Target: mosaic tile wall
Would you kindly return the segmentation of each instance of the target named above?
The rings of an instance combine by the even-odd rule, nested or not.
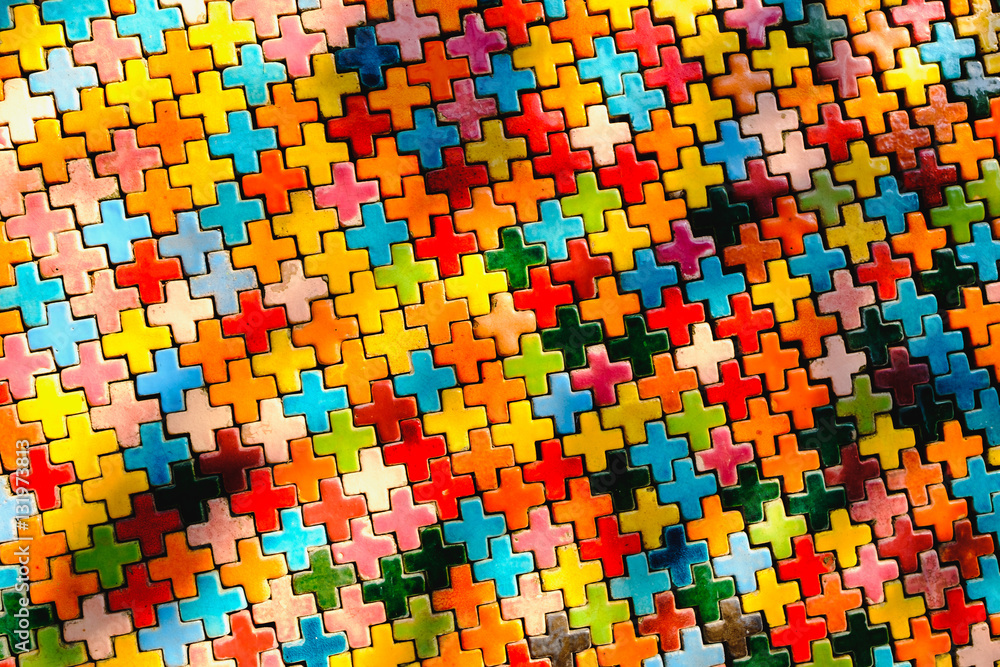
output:
[[[1000,396],[1000,14],[989,0],[540,0],[0,0],[0,667],[244,667],[525,666],[760,667],[992,667],[1000,658]]]

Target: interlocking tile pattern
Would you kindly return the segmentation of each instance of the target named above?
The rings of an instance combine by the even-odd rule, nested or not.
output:
[[[1000,158],[1000,11],[982,0],[0,0],[0,667],[279,667],[485,666],[598,667],[992,667],[1000,658]]]

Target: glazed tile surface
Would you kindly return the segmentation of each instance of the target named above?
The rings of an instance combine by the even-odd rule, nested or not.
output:
[[[1000,660],[1000,160],[1000,12],[986,0],[111,0],[0,1],[0,667],[280,667],[488,666],[555,667],[991,667]]]

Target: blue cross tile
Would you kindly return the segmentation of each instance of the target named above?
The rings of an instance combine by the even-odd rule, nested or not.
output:
[[[195,581],[198,593],[196,597],[181,600],[179,606],[181,617],[184,621],[202,621],[207,636],[212,639],[230,634],[229,614],[247,608],[248,604],[242,587],[222,588],[218,570],[198,574]]]
[[[926,316],[936,315],[938,309],[936,297],[931,294],[918,296],[916,285],[912,278],[907,278],[897,282],[897,300],[883,302],[882,307],[885,320],[902,322],[905,334],[909,337],[920,336],[923,332],[923,321]],[[911,353],[913,351],[911,338]]]
[[[813,233],[804,236],[802,240],[804,250],[804,254],[793,257],[788,260],[789,272],[795,276],[808,275],[815,292],[827,292],[833,288],[831,276],[832,272],[847,266],[847,261],[842,248],[835,248],[829,249],[825,247],[822,236],[818,233]]]
[[[626,74],[639,72],[638,54],[632,52],[618,53],[615,38],[610,36],[596,38],[593,41],[595,57],[582,59],[577,64],[581,81],[600,80],[605,97],[624,94],[625,90],[622,77]]]
[[[65,48],[52,49],[48,54],[48,69],[30,74],[27,79],[33,93],[52,93],[58,110],[61,112],[81,110],[80,90],[98,85],[98,78],[96,70],[93,66],[75,66],[69,49]]]
[[[1000,242],[993,238],[990,224],[985,222],[972,224],[971,230],[972,238],[970,242],[956,246],[957,254],[962,263],[976,264],[979,279],[984,282],[992,282],[998,279],[997,263],[1000,259]]]
[[[453,544],[460,543],[465,545],[469,561],[473,562],[483,560],[489,557],[488,542],[490,538],[503,536],[506,532],[506,521],[503,514],[484,514],[482,500],[478,498],[462,499],[459,507],[461,515],[461,520],[454,520],[443,523],[444,537],[447,542]]]
[[[975,393],[990,386],[989,372],[985,369],[979,368],[971,370],[970,363],[967,355],[963,352],[956,352],[948,355],[948,361],[950,369],[948,373],[934,378],[934,389],[940,396],[954,396],[959,409],[964,411],[973,409],[975,405]]]
[[[298,640],[284,643],[281,648],[283,658],[285,663],[304,663],[306,667],[328,667],[331,657],[346,652],[348,645],[346,636],[342,633],[327,633],[324,628],[322,616],[316,615],[301,617],[299,621],[302,637]]]
[[[542,0],[543,8],[547,19],[562,19],[566,17],[567,11],[565,5],[565,0]]]
[[[398,150],[406,152],[417,152],[422,167],[429,169],[443,168],[443,148],[451,146],[458,146],[460,142],[459,130],[453,125],[439,126],[436,113],[433,109],[423,108],[413,111],[414,128],[397,133]]]
[[[984,600],[987,612],[993,614],[1000,612],[1000,569],[996,555],[979,556],[981,576],[974,579],[967,580],[967,592],[969,600]]]
[[[878,181],[879,196],[865,199],[863,203],[865,214],[870,218],[884,218],[889,232],[893,234],[902,234],[906,229],[906,214],[918,211],[920,206],[918,194],[914,192],[900,193],[897,179],[891,175],[881,177]]]
[[[724,665],[726,661],[726,655],[722,644],[712,643],[707,645],[703,643],[701,630],[698,626],[680,629],[680,633],[682,649],[664,653],[661,660],[659,655],[646,661],[642,667],[712,667],[718,665]]]
[[[20,311],[22,321],[26,327],[35,327],[47,324],[46,305],[66,298],[61,278],[41,279],[36,261],[17,265],[14,270],[15,284],[0,288],[0,311],[16,308]]]
[[[119,36],[139,36],[144,51],[151,54],[157,54],[166,52],[164,32],[175,29],[183,29],[185,26],[180,9],[173,7],[159,8],[156,0],[135,0],[135,12],[131,14],[123,14],[116,19]]]
[[[250,112],[245,110],[241,110],[228,113],[229,132],[223,134],[211,135],[208,139],[210,152],[216,156],[232,156],[235,169],[242,174],[256,173],[260,171],[259,153],[265,150],[278,148],[275,129],[269,127],[254,129]],[[232,69],[224,69],[224,74]]]
[[[670,573],[664,570],[654,572],[650,571],[646,553],[640,553],[626,556],[627,576],[612,579],[610,583],[610,589],[612,596],[616,599],[628,598],[632,601],[635,615],[649,615],[655,612],[654,598],[658,593],[669,590],[671,586]]]
[[[684,437],[667,438],[665,423],[661,422],[648,422],[646,426],[647,439],[645,443],[631,447],[628,452],[629,458],[634,466],[650,466],[654,481],[659,482],[668,482],[674,479],[673,463],[688,456],[689,452],[689,446],[687,441]]]
[[[733,577],[738,593],[742,595],[755,591],[758,587],[756,573],[772,567],[772,559],[770,551],[765,547],[754,549],[750,547],[748,535],[742,531],[729,535],[730,553],[714,558],[712,562],[714,573],[720,577]]]
[[[473,563],[473,571],[477,581],[492,580],[496,583],[497,594],[502,597],[515,597],[520,593],[517,581],[518,576],[534,571],[534,556],[529,552],[513,553],[511,535],[504,535],[490,540],[491,558]]]
[[[972,498],[973,509],[978,513],[984,514],[991,511],[994,506],[994,497],[1000,490],[1000,471],[987,472],[985,461],[981,455],[968,459],[968,475],[963,478],[957,479],[952,482],[952,490],[955,497]]]
[[[491,54],[492,74],[485,76],[476,77],[474,81],[477,95],[481,97],[492,95],[497,97],[497,108],[500,113],[521,112],[520,97],[520,92],[533,90],[537,87],[534,72],[530,69],[514,69],[510,54]]]
[[[102,245],[107,247],[109,259],[114,265],[134,261],[132,246],[134,241],[153,237],[147,215],[128,217],[125,213],[124,203],[121,199],[105,200],[100,203],[101,222],[83,227],[83,237],[85,245],[92,247]]]
[[[979,398],[980,408],[963,413],[968,428],[974,430],[984,430],[987,441],[991,447],[1000,444],[1000,402],[996,388],[992,387],[980,391]]]
[[[453,366],[447,366],[438,367],[434,364],[433,355],[430,350],[416,350],[410,352],[411,366],[411,373],[396,375],[393,379],[393,383],[396,394],[400,396],[416,396],[419,410],[424,413],[438,412],[441,408],[440,392],[445,389],[457,386],[457,380]]]
[[[38,262],[29,262],[25,264],[18,264],[14,269],[14,284],[0,288],[0,311],[15,308],[21,311],[21,319],[26,327],[38,327],[48,322],[45,312],[45,305],[66,299],[66,293],[63,289],[62,278],[50,278],[43,281],[38,274]]]
[[[703,515],[701,499],[715,493],[717,489],[717,484],[715,476],[711,474],[696,475],[693,461],[689,459],[681,459],[674,462],[674,479],[669,482],[659,484],[657,488],[659,501],[664,504],[677,503],[680,508],[682,516],[688,520],[700,519]]]
[[[230,246],[248,243],[249,239],[246,226],[249,222],[264,219],[264,209],[263,204],[259,199],[253,198],[244,200],[240,193],[238,185],[234,182],[226,182],[216,186],[218,203],[201,210],[200,216],[202,229],[222,229],[225,243]]]
[[[982,534],[993,533],[995,540],[1000,538],[1000,493],[993,493],[990,498],[992,511],[988,513],[980,513],[976,518],[976,524],[978,532]]]
[[[92,20],[111,16],[108,0],[45,0],[41,6],[42,19],[47,23],[56,22],[64,22],[67,38],[73,42],[90,40],[92,36],[90,24]],[[6,9],[11,5],[21,3],[8,0],[0,0],[0,30],[10,26],[4,23],[7,13]]]
[[[31,328],[27,332],[28,347],[34,351],[51,348],[56,365],[62,368],[79,364],[78,344],[85,341],[98,340],[99,334],[95,318],[91,317],[75,320],[68,301],[62,301],[47,305],[47,324]]]
[[[180,618],[177,601],[160,605],[156,607],[157,615],[157,623],[154,627],[138,629],[138,645],[141,651],[151,651],[159,649],[162,653],[164,664],[168,667],[182,667],[188,664],[188,645],[205,640],[205,633],[200,622],[183,622]]]
[[[329,413],[348,407],[348,402],[346,389],[342,387],[327,389],[324,385],[323,372],[318,370],[311,370],[301,373],[301,392],[294,394],[287,394],[282,398],[283,410],[287,416],[303,415],[306,419],[307,429],[312,433],[323,433],[331,430]]]
[[[38,513],[33,496],[29,494],[25,502],[25,496],[19,496],[12,492],[9,484],[2,484],[0,488],[0,515],[7,517],[24,516],[32,516]],[[0,541],[5,543],[17,541],[19,537],[19,531],[15,521],[9,521],[0,522]],[[28,512],[25,514],[18,514],[18,512]]]
[[[180,412],[185,409],[184,394],[188,390],[205,386],[201,365],[187,366],[180,366],[176,347],[156,351],[154,357],[155,371],[138,375],[136,379],[136,393],[141,396],[158,395],[162,411],[167,413]]]
[[[672,265],[660,265],[655,258],[655,251],[650,248],[641,248],[634,253],[636,268],[622,273],[620,280],[624,291],[639,291],[644,308],[657,308],[663,305],[663,288],[677,284],[678,276],[676,267]]]
[[[975,41],[970,37],[956,39],[953,25],[945,20],[934,24],[933,28],[934,40],[918,45],[920,60],[926,63],[935,63],[939,65],[942,76],[946,79],[959,79],[962,75],[961,60],[975,56],[977,52]]]
[[[964,349],[965,345],[963,337],[960,331],[951,331],[945,332],[942,318],[937,313],[923,316],[924,335],[909,339],[908,343],[911,356],[928,358],[931,370],[934,375],[942,375],[948,372],[951,367],[947,356],[953,352],[958,352]]]
[[[4,589],[13,588],[17,583],[18,579],[19,565],[7,565],[5,566],[0,566],[0,588]],[[9,541],[17,541],[18,537],[13,531],[10,531],[12,534]]]
[[[378,44],[374,26],[364,26],[358,28],[354,34],[354,46],[336,51],[335,56],[337,68],[339,72],[354,71],[359,73],[360,81],[366,88],[382,88],[385,84],[383,69],[400,62],[400,53],[398,45],[386,44]]]
[[[739,122],[731,120],[719,122],[719,141],[707,144],[703,148],[704,160],[706,164],[723,164],[729,179],[735,181],[747,179],[746,161],[751,158],[763,156],[761,140],[757,136],[742,137]]]
[[[11,12],[11,8],[17,5],[32,3],[32,0],[0,0],[0,29],[6,30],[13,27]],[[62,0],[65,2],[70,3],[74,2],[74,0]]]
[[[402,220],[387,221],[383,204],[380,202],[371,204],[366,204],[361,207],[363,226],[349,228],[345,234],[347,246],[351,249],[367,249],[370,261],[373,266],[385,266],[392,263],[392,255],[390,246],[395,243],[406,242],[409,238],[409,230],[406,222]]]
[[[874,649],[872,653],[874,660],[874,667],[912,667],[911,661],[904,661],[896,662],[894,658],[893,650],[891,646],[886,645]]]
[[[270,99],[268,84],[287,81],[287,71],[283,64],[276,62],[265,62],[261,46],[257,44],[246,44],[241,46],[240,53],[240,65],[225,68],[222,73],[224,86],[228,88],[239,87],[244,89],[247,101],[250,106],[258,106],[268,104]]]
[[[213,230],[207,231],[200,229],[198,213],[191,211],[187,211],[177,214],[177,232],[172,235],[161,237],[158,242],[159,253],[164,257],[175,257],[180,258],[185,274],[189,276],[206,274],[208,269],[206,259],[209,252],[223,250],[223,236],[221,232]]]
[[[255,272],[249,268],[234,270],[229,253],[221,251],[208,254],[209,272],[205,275],[194,276],[190,280],[191,295],[195,298],[211,297],[215,304],[217,315],[229,315],[239,313],[238,292],[252,289],[258,286],[258,281]]]
[[[593,395],[588,391],[575,391],[571,388],[569,374],[564,372],[555,374],[549,376],[550,388],[549,394],[531,399],[534,415],[542,417],[552,417],[558,433],[564,435],[577,432],[576,415],[591,410],[593,406]]]
[[[708,301],[711,317],[719,317],[731,315],[730,297],[745,291],[746,287],[744,277],[739,273],[723,274],[720,257],[714,256],[702,258],[700,263],[702,276],[700,280],[689,282],[685,286],[688,299],[694,301]]]
[[[302,507],[283,509],[280,513],[281,525],[281,530],[267,533],[262,536],[262,549],[265,554],[284,554],[289,571],[301,571],[309,568],[309,548],[325,545],[327,541],[325,528],[320,525],[307,527],[303,524]]]
[[[649,564],[656,570],[669,570],[671,578],[675,586],[680,587],[690,586],[693,582],[692,566],[699,563],[707,562],[709,558],[707,542],[702,541],[688,542],[684,525],[673,525],[664,529],[664,536],[665,546],[649,552]]]
[[[152,486],[161,486],[169,484],[172,479],[170,464],[191,458],[188,437],[181,437],[166,439],[161,422],[140,424],[140,446],[126,449],[123,455],[126,470],[145,470]]]
[[[644,132],[652,130],[651,111],[666,108],[666,100],[662,91],[657,89],[646,90],[642,75],[637,73],[628,73],[622,77],[624,89],[623,94],[607,98],[608,111],[611,116],[628,116],[634,132]]]
[[[579,216],[564,217],[560,203],[556,200],[546,200],[539,204],[540,221],[528,223],[523,226],[524,236],[529,243],[545,243],[547,256],[553,261],[563,261],[568,259],[567,241],[576,238],[583,238],[585,234],[583,219]]]

